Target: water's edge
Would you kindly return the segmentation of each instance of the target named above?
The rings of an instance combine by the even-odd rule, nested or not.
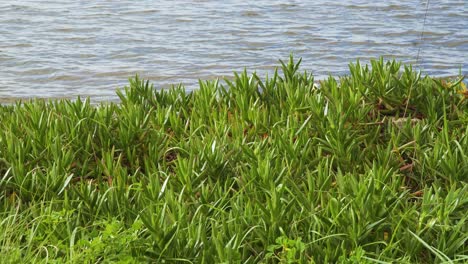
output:
[[[391,0],[383,2],[366,0],[336,1],[257,1],[253,4],[230,0],[224,1],[206,0],[193,2],[184,0],[140,1],[111,1],[95,3],[55,0],[43,5],[31,0],[14,3],[0,2],[0,100],[37,97],[62,98],[90,97],[95,101],[117,101],[115,90],[126,85],[129,77],[137,74],[151,81],[159,88],[181,83],[189,90],[198,88],[198,79],[207,80],[232,76],[233,71],[242,71],[244,67],[261,75],[271,74],[279,59],[286,59],[291,52],[305,60],[302,68],[313,73],[317,79],[325,79],[328,75],[341,76],[348,72],[347,63],[359,59],[364,63],[380,56],[419,66],[426,75],[446,77],[468,74],[468,13],[464,12],[467,4],[464,0],[431,1],[427,11],[426,25],[423,25],[427,2],[418,0],[402,1]]]

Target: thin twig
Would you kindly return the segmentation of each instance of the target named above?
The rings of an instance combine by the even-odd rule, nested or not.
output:
[[[425,27],[427,16],[429,5],[430,0],[427,0],[426,5],[425,15],[424,17],[423,26],[420,37],[420,40],[418,44],[418,51],[416,61],[416,65],[420,66],[419,62],[419,58],[421,49],[421,42],[422,44],[425,28]],[[413,82],[410,87],[406,104],[405,109],[403,116],[406,117],[407,110],[409,105],[410,97],[411,99],[411,94],[413,86]]]
[[[419,46],[416,60],[416,64],[418,64],[421,48],[421,44],[423,39],[425,27],[426,21],[428,10],[430,0],[427,0],[426,4],[425,17],[424,15],[423,27],[420,36],[420,40],[418,44],[418,46]]]

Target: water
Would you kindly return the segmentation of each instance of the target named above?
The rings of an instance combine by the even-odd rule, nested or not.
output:
[[[261,74],[272,71],[280,59],[286,59],[292,51],[296,57],[303,57],[303,67],[320,79],[330,75],[342,75],[347,73],[347,64],[358,59],[365,61],[381,55],[414,64],[420,48],[419,64],[424,73],[439,76],[453,76],[467,73],[468,35],[467,0],[430,1],[423,41],[420,41],[427,1],[377,1],[373,0],[331,1],[284,1],[258,0],[251,3],[234,0],[205,0],[77,1],[53,0],[45,1],[5,1],[0,2],[0,100],[35,97],[64,97],[89,96],[96,101],[116,99],[115,89],[126,85],[128,78],[137,73],[150,80],[158,87],[166,87],[171,84],[184,83],[188,89],[196,88],[198,79],[211,79],[227,76],[246,67],[250,71],[255,70]]]

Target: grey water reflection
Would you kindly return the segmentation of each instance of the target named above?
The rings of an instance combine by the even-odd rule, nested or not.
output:
[[[420,41],[427,1],[376,1],[362,0],[340,1],[241,1],[233,0],[217,1],[213,0],[107,1],[67,1],[63,0],[45,1],[28,0],[24,1],[1,1],[0,6],[0,98],[91,96],[93,100],[116,100],[115,89],[126,85],[127,79],[137,73],[151,80],[158,88],[183,82],[189,90],[196,88],[198,79],[210,79],[227,76],[246,67],[249,71],[270,72],[278,65],[278,59],[286,59],[292,51],[296,57],[303,57],[303,69],[309,70],[319,79],[330,75],[341,75],[347,73],[347,64],[358,59],[365,61],[381,55],[414,64],[419,50],[420,54],[418,64],[425,73],[441,76],[451,76],[467,73],[468,35],[468,14],[465,0],[430,1],[423,40]]]

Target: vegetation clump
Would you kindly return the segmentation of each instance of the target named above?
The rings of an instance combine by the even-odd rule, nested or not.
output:
[[[118,91],[121,102],[92,106],[89,100],[33,100],[0,107],[0,253],[3,263],[37,262],[70,263],[120,262],[189,263],[464,263],[468,260],[467,238],[468,184],[468,93],[462,80],[443,80],[425,76],[395,61],[373,60],[370,66],[350,65],[350,74],[338,79],[330,77],[316,85],[311,74],[299,71],[299,64],[291,60],[269,77],[263,78],[243,72],[222,84],[217,81],[200,82],[199,90],[187,92],[180,86],[158,91],[148,82],[135,77],[123,91]]]

